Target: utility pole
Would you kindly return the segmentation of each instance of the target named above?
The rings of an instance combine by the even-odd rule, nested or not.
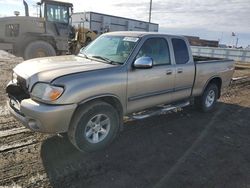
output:
[[[236,41],[235,47],[237,48],[239,38],[237,36]]]
[[[223,37],[223,33],[222,31],[221,36],[219,39],[219,43],[222,44]]]
[[[150,4],[149,15],[149,23],[151,23],[151,18],[152,4],[152,0],[150,0]]]

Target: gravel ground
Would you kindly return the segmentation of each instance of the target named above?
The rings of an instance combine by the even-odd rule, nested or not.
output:
[[[124,130],[110,147],[102,151],[87,154],[78,152],[67,139],[53,135],[46,135],[32,132],[25,128],[8,114],[4,106],[6,102],[5,86],[11,77],[11,68],[23,60],[6,54],[5,60],[0,50],[0,84],[0,187],[99,187],[103,188],[118,187],[132,187],[145,188],[149,187],[192,188],[200,187],[215,188],[243,188],[250,186],[250,114],[250,79],[234,82],[220,99],[216,111],[212,113],[202,113],[191,107],[186,108],[180,112],[157,116],[138,121],[126,121]],[[250,75],[250,70],[236,70],[234,77],[239,77],[245,75]]]

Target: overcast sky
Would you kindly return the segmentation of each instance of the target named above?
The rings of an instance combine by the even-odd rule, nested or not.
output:
[[[250,44],[250,0],[169,0],[153,0],[152,15],[151,21],[159,24],[160,32],[164,32],[172,34],[192,35],[207,39],[218,40],[229,45],[235,44],[236,38],[239,38],[238,46],[242,45],[244,47]],[[149,4],[150,0],[92,0],[88,1],[78,0],[70,0],[74,5],[74,12],[92,11],[135,19],[146,21],[148,21]],[[13,10],[19,10],[23,16],[24,14],[24,10],[22,0],[0,0],[0,16],[6,16],[13,15]],[[36,13],[34,6],[36,1],[32,0],[26,0],[30,7],[31,15]],[[236,37],[232,37],[232,32],[236,33]]]

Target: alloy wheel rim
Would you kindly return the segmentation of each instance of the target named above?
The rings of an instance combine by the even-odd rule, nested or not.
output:
[[[105,138],[108,134],[109,133],[111,124],[110,123],[110,119],[107,115],[103,114],[97,114],[89,120],[85,128],[84,135],[89,142],[91,143],[95,143],[95,144],[100,142],[105,139]]]
[[[210,90],[206,98],[205,104],[207,108],[208,106],[208,108],[212,106],[214,102],[215,98],[215,92],[212,90]]]

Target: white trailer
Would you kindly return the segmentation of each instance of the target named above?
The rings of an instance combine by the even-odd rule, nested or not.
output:
[[[95,12],[77,12],[79,13],[74,13],[72,16],[72,25],[77,27],[80,25],[88,29],[97,33],[98,35],[106,32],[117,31],[145,31],[158,32],[159,25],[155,23],[151,23],[143,21],[132,19],[121,17],[104,14]]]

